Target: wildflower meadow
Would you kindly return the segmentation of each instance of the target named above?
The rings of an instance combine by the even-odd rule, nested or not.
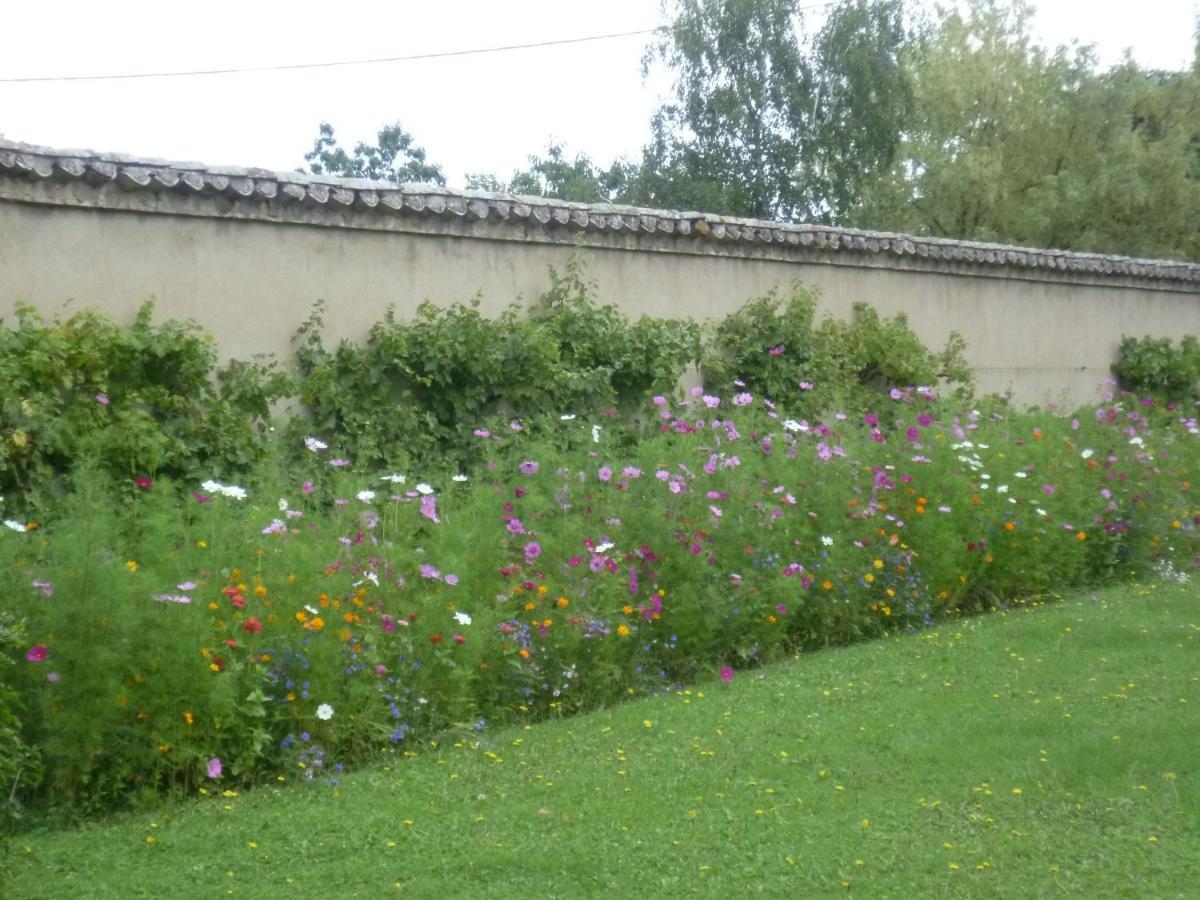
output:
[[[802,420],[748,391],[659,396],[634,423],[574,418],[470,429],[484,463],[472,472],[371,472],[331,453],[323,436],[304,440],[304,465],[243,485],[133,480],[122,492],[86,466],[77,470],[58,517],[47,526],[9,518],[0,531],[0,577],[7,602],[6,677],[27,755],[8,764],[11,790],[27,809],[86,817],[179,795],[299,778],[336,783],[345,767],[396,755],[434,735],[482,733],[503,724],[561,717],[637,695],[670,694],[711,673],[726,679],[786,654],[930,627],[949,617],[1067,588],[1143,575],[1186,581],[1200,563],[1200,512],[1191,499],[1200,435],[1193,413],[1122,395],[1080,412],[1014,412],[1001,404],[956,410],[928,388],[894,389],[867,413]]]

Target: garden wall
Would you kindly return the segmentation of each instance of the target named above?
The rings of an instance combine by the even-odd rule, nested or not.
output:
[[[904,311],[926,343],[939,348],[952,329],[964,334],[981,391],[1011,391],[1020,401],[1085,400],[1098,395],[1123,335],[1177,336],[1200,333],[1200,266],[728,218],[699,213],[650,210],[272,172],[35,147],[0,140],[0,317],[9,318],[17,301],[32,303],[48,317],[92,306],[127,321],[148,297],[157,299],[157,318],[194,318],[213,334],[226,358],[267,352],[286,356],[292,335],[318,298],[328,302],[328,337],[362,337],[390,303],[405,317],[425,298],[441,304],[467,300],[481,291],[484,311],[493,313],[519,298],[533,298],[548,288],[547,266],[561,267],[581,247],[601,300],[634,315],[721,317],[754,296],[798,282],[819,288],[821,309],[845,317],[855,301],[867,301],[886,315]]]

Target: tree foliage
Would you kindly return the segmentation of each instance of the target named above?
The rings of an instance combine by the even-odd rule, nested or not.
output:
[[[1130,60],[1109,71],[1099,71],[1091,48],[1046,50],[1034,42],[1029,27],[1032,10],[1026,3],[974,0],[963,13],[949,11],[930,34],[907,49],[904,62],[913,77],[914,105],[890,171],[870,187],[860,207],[848,217],[856,224],[913,233],[1082,250],[1195,257],[1198,251],[1200,98],[1195,73],[1146,72]]]
[[[398,182],[420,182],[444,185],[445,179],[440,166],[426,162],[426,151],[414,143],[414,138],[397,123],[382,127],[377,134],[377,142],[374,146],[359,141],[350,153],[338,145],[333,128],[328,122],[322,122],[312,150],[304,156],[312,173]]]
[[[649,139],[638,161],[619,159],[607,167],[581,152],[570,158],[562,144],[552,143],[507,182],[488,174],[468,176],[468,187],[588,202],[608,202],[1087,251],[1200,260],[1200,19],[1196,60],[1187,71],[1148,71],[1130,59],[1102,70],[1091,47],[1045,49],[1031,35],[1032,7],[1024,0],[972,0],[928,11],[916,0],[845,0],[817,14],[805,0],[664,0],[665,21],[647,52],[644,69],[663,64],[673,76],[672,96],[652,116]],[[443,183],[441,171],[397,124],[381,130],[377,147],[359,143],[351,155],[337,146],[331,127],[325,123],[308,159],[314,172]],[[819,27],[806,18],[822,14]]]

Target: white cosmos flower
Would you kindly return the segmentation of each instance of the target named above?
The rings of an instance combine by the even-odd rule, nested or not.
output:
[[[432,487],[426,483],[418,483],[415,487],[416,491],[423,495],[430,495],[434,493],[434,491]]]
[[[304,439],[305,446],[312,452],[318,452],[327,448],[328,445],[316,438],[309,436]]]
[[[576,418],[576,414],[564,414],[560,416],[560,421],[571,421]]]
[[[601,425],[592,425],[592,436],[593,442],[599,443],[600,437]]]
[[[832,546],[834,542],[833,537],[829,536],[821,536],[821,543],[825,546]]]
[[[1035,509],[1037,514],[1043,517],[1047,516],[1047,512],[1043,509],[1039,507]]]
[[[468,479],[468,475],[460,473],[456,475],[452,476],[452,481],[460,483],[466,482]]]
[[[27,529],[26,525],[16,520],[8,519],[4,521],[4,525],[13,530],[19,532],[26,532]]]
[[[247,494],[246,490],[238,486],[223,486],[220,491],[223,495],[240,501],[246,498]]]
[[[375,498],[375,493],[370,490],[361,490],[356,495],[357,499],[365,503],[369,503]]]
[[[288,507],[288,502],[285,498],[281,498],[278,503],[278,508],[280,512],[287,511]]]
[[[332,706],[326,702],[317,706],[316,714],[318,718],[324,721],[330,720],[334,715],[334,710]]]
[[[598,554],[602,554],[607,552],[612,549],[615,545],[611,542],[604,542],[596,547],[594,551]]]
[[[223,486],[214,480],[209,480],[202,483],[201,486],[204,490],[210,493],[223,493]]]
[[[996,489],[998,493],[1008,493],[1008,484],[1001,484],[1003,485],[998,485]]]
[[[472,624],[472,619],[469,614],[460,611],[454,613],[454,618],[457,623],[461,625],[468,625]]]
[[[1085,448],[1080,454],[1082,458],[1086,460],[1090,458],[1094,455],[1094,451],[1089,448]]]
[[[399,474],[390,474],[381,477],[381,480],[390,482],[394,484],[402,484],[406,483],[406,476]]]

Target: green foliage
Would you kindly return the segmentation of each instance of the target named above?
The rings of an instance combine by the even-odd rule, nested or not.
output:
[[[47,324],[32,307],[18,305],[14,327],[0,328],[0,492],[13,495],[31,511],[46,511],[59,488],[59,476],[82,458],[94,459],[109,475],[131,481],[136,477],[211,475],[212,471],[239,472],[260,460],[264,449],[258,435],[265,424],[271,403],[290,391],[289,380],[266,361],[234,362],[218,370],[214,341],[194,323],[169,321],[157,326],[152,323],[153,302],[142,305],[132,325],[120,326],[101,313],[86,311]]]
[[[972,376],[964,355],[966,342],[954,332],[941,352],[930,352],[912,330],[904,313],[886,321],[868,304],[856,303],[849,323],[827,317],[817,325],[815,297],[798,285],[785,301],[773,293],[751,301],[712,327],[702,364],[703,378],[711,386],[728,386],[740,380],[749,392],[779,400],[788,398],[790,413],[812,416],[841,405],[857,410],[866,409],[889,389],[950,383],[963,397],[971,394]]]
[[[1192,400],[1200,390],[1200,344],[1192,334],[1181,339],[1177,347],[1171,339],[1146,337],[1140,338],[1124,337],[1119,347],[1118,359],[1111,369],[1123,388],[1133,392],[1152,396],[1165,401],[1184,402]]]
[[[567,159],[563,145],[552,142],[547,148],[544,156],[529,156],[529,168],[515,172],[509,182],[505,183],[489,175],[467,175],[467,188],[554,198],[570,201],[589,203],[622,203],[630,200],[629,183],[637,171],[637,166],[618,159],[607,169],[600,168],[587,154],[577,154],[573,161]]]
[[[21,717],[23,706],[21,693],[17,689],[18,660],[23,657],[28,648],[24,623],[7,610],[0,610],[0,885],[4,879],[4,866],[3,855],[7,848],[6,843],[22,814],[22,808],[17,798],[38,783],[40,770],[38,754],[24,739]]]
[[[311,173],[403,183],[412,182],[445,184],[445,179],[440,166],[426,162],[426,151],[414,143],[414,138],[397,123],[382,127],[378,132],[376,145],[357,142],[351,154],[337,144],[333,128],[328,122],[322,122],[312,150],[304,155]]]
[[[962,12],[950,8],[925,35],[905,47],[904,64],[912,79],[914,100],[891,171],[873,181],[859,209],[846,216],[850,224],[922,234],[1131,255],[1197,258],[1196,218],[1200,205],[1196,144],[1200,129],[1200,81],[1195,72],[1164,73],[1142,70],[1130,60],[1107,72],[1099,70],[1092,48],[1044,50],[1031,34],[1032,7],[1019,0],[974,0]]]
[[[332,352],[322,345],[323,310],[319,307],[300,330],[296,355],[300,373],[300,400],[310,416],[291,422],[293,439],[314,431],[331,437],[338,451],[365,466],[406,465],[409,460],[431,467],[462,468],[477,462],[478,445],[464,425],[480,426],[497,419],[555,420],[562,414],[596,413],[611,405],[636,406],[652,392],[674,390],[686,366],[698,353],[698,327],[691,322],[644,317],[633,323],[613,306],[598,306],[578,258],[570,260],[563,273],[550,269],[551,288],[523,313],[514,305],[493,319],[479,313],[479,300],[442,308],[423,302],[414,321],[401,322],[390,309],[361,345],[345,340]]]
[[[414,489],[381,486],[378,468],[322,465],[263,469],[244,500],[218,493],[207,503],[160,486],[125,496],[93,466],[78,469],[61,513],[37,531],[0,527],[0,591],[40,654],[14,658],[23,740],[39,749],[41,776],[22,783],[15,798],[40,813],[82,817],[182,794],[294,777],[326,780],[335,764],[402,755],[415,745],[497,724],[560,716],[638,694],[672,693],[716,667],[751,668],[784,654],[929,627],[938,619],[1070,587],[1154,572],[1160,580],[1188,581],[1200,563],[1200,516],[1188,487],[1200,450],[1187,420],[1129,418],[1126,397],[1079,415],[960,408],[920,392],[875,393],[865,415],[840,406],[806,425],[782,416],[793,400],[782,395],[775,406],[742,392],[658,404],[663,427],[642,430],[636,443],[614,439],[622,416],[558,423],[559,432],[503,429],[475,438],[487,459],[463,483],[432,467],[407,468]]]

